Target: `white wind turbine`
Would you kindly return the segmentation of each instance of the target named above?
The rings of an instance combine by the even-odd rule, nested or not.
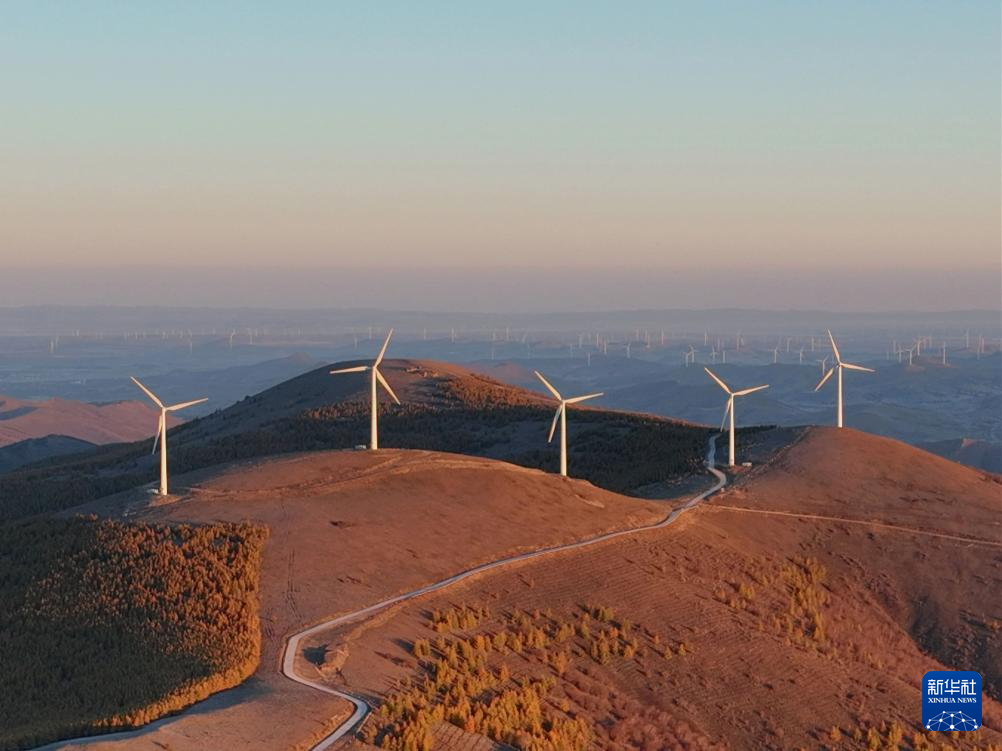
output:
[[[858,365],[842,362],[839,351],[830,330],[827,331],[832,346],[835,362],[832,367],[823,376],[815,389],[816,393],[837,370],[837,428],[843,428],[843,369],[855,370],[865,372],[876,372],[872,369]]]
[[[371,372],[370,381],[371,402],[370,413],[370,441],[369,450],[378,450],[378,412],[377,383],[383,387],[398,406],[400,402],[388,383],[379,370],[379,366],[383,360],[384,356],[393,333],[393,329],[390,329],[378,354],[372,365],[365,365],[333,370],[329,373],[334,374],[354,373],[367,371]]]
[[[207,401],[207,397],[166,407],[159,398],[135,377],[131,377],[132,381],[153,401],[160,410],[160,414],[157,432],[151,453],[155,453],[158,441],[160,446],[160,476],[159,495],[164,496],[168,495],[167,464],[167,436],[166,417],[168,412],[174,412]]]
[[[768,388],[767,384],[737,391],[732,391],[725,382],[717,376],[708,368],[704,367],[704,369],[707,373],[729,396],[721,425],[721,431],[723,430],[724,422],[730,417],[729,428],[729,453],[728,466],[734,467],[735,463],[735,426],[734,403],[735,397],[746,395]]]
[[[561,395],[545,378],[540,372],[534,371],[536,375],[558,401],[559,405],[554,417],[549,434],[548,442],[552,442],[558,421],[560,425],[560,472],[561,476],[567,476],[567,441],[566,418],[566,408],[568,404],[573,404],[604,395],[601,392],[565,399]]]

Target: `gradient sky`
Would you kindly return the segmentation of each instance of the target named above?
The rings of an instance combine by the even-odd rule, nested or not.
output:
[[[42,2],[5,3],[0,24],[0,252],[5,267],[26,270],[88,266],[478,267],[561,266],[619,269],[766,268],[788,273],[835,269],[860,273],[967,271],[999,279],[1002,61],[999,2],[697,2],[611,3]],[[960,289],[945,290],[942,308],[977,305]],[[38,302],[51,302],[40,284]]]

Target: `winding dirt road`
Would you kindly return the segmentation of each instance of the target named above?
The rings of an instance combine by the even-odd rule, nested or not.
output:
[[[715,467],[716,442],[719,433],[710,437],[705,463],[706,468],[716,479],[716,483],[709,489],[695,496],[657,523],[600,535],[574,543],[548,547],[504,558],[468,569],[445,579],[388,599],[359,610],[324,621],[289,637],[286,643],[282,661],[282,673],[291,680],[345,700],[353,704],[354,712],[340,726],[312,747],[312,751],[323,751],[355,729],[369,713],[370,707],[365,701],[344,691],[338,690],[300,675],[295,670],[296,658],[303,640],[328,629],[362,620],[396,604],[441,590],[476,575],[516,563],[561,552],[580,549],[617,538],[666,527],[675,521],[682,513],[693,508],[726,485],[726,475]]]
[[[368,607],[321,622],[288,638],[282,657],[282,674],[295,682],[344,699],[354,706],[353,714],[330,734],[312,747],[312,751],[323,751],[355,729],[370,711],[370,707],[361,699],[295,673],[295,662],[302,640],[326,629],[362,620],[393,605],[444,589],[473,576],[518,562],[566,551],[579,549],[624,536],[666,527],[686,511],[694,507],[726,485],[726,475],[715,468],[716,440],[719,434],[710,437],[705,464],[706,468],[716,479],[716,483],[709,489],[697,495],[675,509],[665,518],[657,523],[600,535],[574,543],[548,547],[508,557],[474,567],[437,582],[382,601]],[[70,746],[84,746],[112,740],[135,738],[176,720],[178,715],[170,715],[133,730],[114,732],[61,740],[33,749],[33,751],[54,751]]]

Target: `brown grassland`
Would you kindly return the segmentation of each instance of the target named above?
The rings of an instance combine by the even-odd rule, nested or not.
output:
[[[329,452],[268,459],[193,474],[175,503],[151,506],[147,495],[138,493],[88,507],[104,515],[123,514],[155,523],[203,523],[248,521],[271,530],[263,555],[261,592],[262,658],[258,671],[241,686],[204,702],[197,709],[137,738],[99,743],[97,749],[155,750],[165,742],[174,751],[192,751],[212,747],[267,751],[302,748],[338,720],[346,705],[337,699],[289,681],[277,672],[285,635],[338,612],[356,609],[483,562],[537,547],[576,540],[605,531],[659,521],[667,512],[665,504],[629,498],[594,487],[588,483],[486,459],[451,454],[387,449],[379,452]]]
[[[316,674],[369,698],[379,709],[364,728],[364,741],[390,749],[450,748],[445,725],[525,749],[713,748],[948,749],[1002,748],[1002,711],[997,674],[1002,636],[998,601],[985,593],[1002,591],[1002,554],[981,521],[998,517],[999,479],[952,464],[910,472],[927,455],[891,441],[848,431],[813,429],[776,459],[776,468],[744,476],[738,485],[668,528],[500,571],[399,608],[371,622],[315,637],[311,654]],[[980,670],[986,679],[985,726],[976,733],[925,733],[920,726],[919,684],[924,671],[946,667]],[[812,467],[810,513],[844,517],[848,521],[766,514],[745,510],[777,505],[797,509],[800,479],[781,475]],[[951,534],[973,538],[970,542],[931,535],[928,515],[934,504],[963,505],[970,520],[952,519]],[[849,466],[830,460],[834,452],[858,452],[869,459]],[[861,499],[857,505],[842,503],[843,494]]]

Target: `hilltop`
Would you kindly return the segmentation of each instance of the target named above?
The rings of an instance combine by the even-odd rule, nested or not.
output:
[[[556,447],[545,442],[556,403],[539,393],[506,385],[454,365],[413,360],[386,360],[380,368],[404,404],[380,403],[380,432],[382,446],[443,451],[501,459],[525,466],[555,470],[559,459]],[[368,380],[365,374],[331,376],[325,366],[292,379],[213,414],[186,423],[169,432],[172,475],[231,462],[284,453],[349,448],[369,440]],[[699,471],[708,430],[695,425],[647,415],[570,407],[570,472],[609,490],[646,496],[666,494],[665,484]],[[7,501],[0,513],[9,517],[65,508],[151,482],[157,470],[146,443],[109,447],[48,465],[44,471],[30,468],[0,477],[0,493]],[[337,363],[337,367],[349,367],[359,361]]]
[[[532,681],[532,701],[568,738],[587,737],[600,748],[880,748],[930,749],[944,741],[919,729],[916,699],[922,674],[930,669],[978,669],[986,677],[985,728],[975,737],[948,738],[950,749],[1002,744],[1002,627],[1002,613],[985,593],[1001,590],[1002,540],[987,520],[999,521],[999,478],[949,463],[897,442],[845,430],[809,429],[792,445],[673,526],[505,569],[396,608],[368,624],[320,634],[305,647],[316,650],[320,676],[386,707],[367,725],[366,740],[391,749],[407,728],[428,727],[437,748],[451,748],[437,722],[450,720],[465,731],[525,747],[529,725],[509,736],[491,729],[490,711],[479,719],[463,701],[465,686],[481,691],[477,706],[507,712],[509,727],[523,727],[514,708],[521,679]],[[420,718],[421,697],[428,686],[455,687],[449,706]]]

